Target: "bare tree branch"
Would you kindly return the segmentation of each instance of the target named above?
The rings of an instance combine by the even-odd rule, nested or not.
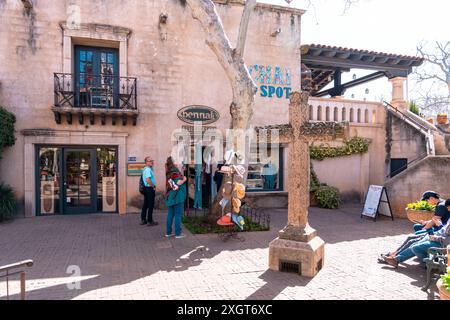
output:
[[[239,31],[236,48],[235,51],[235,56],[239,59],[243,57],[245,45],[250,17],[250,15],[253,11],[256,5],[256,0],[247,0],[245,4],[244,10],[242,16],[240,24]]]
[[[420,43],[417,47],[418,54],[423,58],[425,62],[422,66],[415,69],[414,73],[419,89],[415,91],[419,98],[415,100],[422,110],[427,111],[432,114],[443,112],[448,112],[450,109],[450,40],[445,43],[436,42],[435,45],[434,51],[426,50],[426,43]],[[443,83],[445,87],[447,93],[444,93]]]

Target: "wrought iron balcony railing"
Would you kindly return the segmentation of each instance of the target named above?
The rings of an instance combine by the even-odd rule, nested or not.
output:
[[[76,74],[62,73],[54,73],[54,106],[59,107],[101,109],[132,110],[137,110],[137,79],[133,77],[121,77],[113,75],[104,75],[106,74],[95,75],[83,73]]]

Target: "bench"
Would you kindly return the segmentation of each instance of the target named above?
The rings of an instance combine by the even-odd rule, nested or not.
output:
[[[429,286],[431,285],[432,277],[433,273],[437,273],[440,275],[445,273],[447,268],[448,260],[448,255],[450,252],[448,252],[448,248],[441,248],[433,247],[428,249],[428,257],[423,260],[426,264],[427,272],[427,280],[426,285],[421,289],[424,291],[428,290]]]

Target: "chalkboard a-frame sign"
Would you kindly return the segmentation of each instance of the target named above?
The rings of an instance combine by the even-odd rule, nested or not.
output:
[[[375,222],[379,214],[385,215],[386,216],[390,216],[392,220],[394,220],[386,188],[384,186],[370,185],[366,195],[364,206],[363,210],[361,214],[361,219],[364,216],[374,219]]]

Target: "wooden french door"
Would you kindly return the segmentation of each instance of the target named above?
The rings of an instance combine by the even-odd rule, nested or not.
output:
[[[76,106],[96,108],[114,108],[118,106],[119,86],[119,61],[117,49],[80,46],[75,46],[75,102]]]

